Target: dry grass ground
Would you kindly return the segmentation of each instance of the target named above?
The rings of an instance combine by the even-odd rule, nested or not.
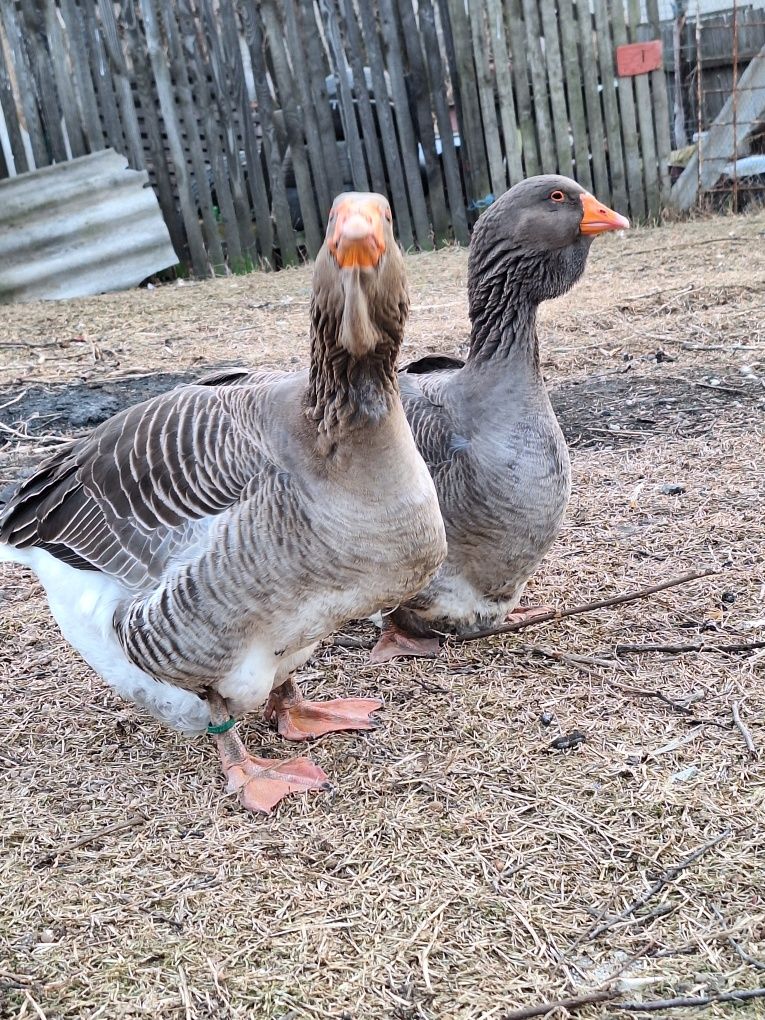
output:
[[[326,737],[309,751],[336,783],[336,795],[288,799],[270,820],[245,816],[224,792],[212,745],[175,736],[121,702],[77,659],[51,625],[39,587],[30,575],[9,566],[1,573],[0,682],[3,708],[0,892],[0,1015],[6,1018],[255,1018],[259,1020],[500,1020],[512,1010],[624,980],[624,1000],[657,999],[765,985],[765,652],[723,653],[712,646],[765,639],[765,315],[765,216],[679,224],[596,241],[584,283],[544,310],[541,333],[545,371],[572,445],[575,489],[564,533],[532,585],[532,598],[568,606],[649,584],[699,566],[719,566],[719,574],[641,601],[498,639],[448,647],[441,660],[368,668],[362,651],[326,644],[301,676],[312,696],[379,695],[386,701],[375,733]],[[305,362],[308,269],[66,302],[6,308],[0,328],[0,405],[34,389],[156,371],[185,372],[231,362],[286,366]],[[405,357],[430,349],[458,352],[467,334],[464,251],[445,251],[409,259],[414,303]],[[5,480],[41,446],[10,406],[0,471]],[[241,727],[252,748],[283,756],[291,751],[255,717]],[[618,644],[688,644],[707,642],[708,650],[679,654],[618,652]],[[707,1007],[704,1017],[765,1016],[764,1000]],[[586,1007],[579,1017],[629,1017],[616,1001]],[[575,750],[550,749],[553,739],[577,729],[587,737]],[[734,702],[759,754],[752,756],[732,718]],[[652,1015],[679,1020],[700,1011],[668,1008]],[[50,417],[36,425],[56,432],[67,425]]]

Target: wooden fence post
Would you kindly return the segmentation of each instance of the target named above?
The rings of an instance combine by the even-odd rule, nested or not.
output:
[[[610,170],[612,199],[617,208],[627,208],[628,202],[624,169],[620,119],[617,98],[613,50],[607,4],[607,0],[594,0],[595,23],[597,28],[597,45],[599,56],[600,78],[607,133],[608,149],[608,162]]]
[[[175,167],[176,186],[194,271],[197,276],[203,277],[209,275],[209,266],[186,168],[180,129],[177,121],[173,91],[154,7],[154,0],[140,0],[149,58],[153,72],[169,146]]]
[[[533,84],[533,100],[536,131],[540,149],[542,169],[543,173],[554,173],[557,169],[557,161],[553,138],[553,130],[549,112],[547,75],[541,47],[541,28],[539,19],[538,0],[522,0],[526,31],[527,57]]]
[[[499,0],[504,8],[506,34],[510,41],[513,76],[517,101],[517,110],[522,140],[522,151],[525,176],[532,176],[540,173],[540,161],[529,82],[529,71],[526,53],[526,34],[520,0]]]
[[[640,150],[637,131],[632,78],[624,76],[618,78],[618,96],[624,144],[627,181],[629,196],[629,210],[634,219],[645,219],[645,198],[643,190],[643,179]],[[612,24],[614,45],[617,47],[628,43],[623,3],[619,2],[612,5]]]
[[[391,105],[385,78],[383,61],[373,11],[369,0],[358,0],[358,8],[361,20],[361,27],[371,74],[375,103],[383,146],[383,153],[388,173],[390,191],[398,238],[405,249],[413,247],[414,242],[405,182],[401,167],[398,144],[391,111]]]
[[[583,91],[583,79],[572,0],[558,0],[559,27],[565,74],[568,103],[575,158],[575,176],[577,181],[589,191],[593,189],[588,140],[587,123],[584,106]]]
[[[654,131],[653,116],[649,79],[647,74],[635,75],[635,86],[640,134],[639,141],[642,152],[642,162],[645,185],[645,195],[648,215],[653,219],[657,219],[660,213],[661,202],[657,162],[657,154]],[[630,0],[629,7],[631,38],[633,42],[638,42],[640,18],[640,0]]]
[[[440,163],[437,156],[430,89],[421,46],[421,37],[411,0],[397,0],[397,8],[401,23],[401,33],[408,62],[408,91],[414,98],[419,139],[424,158],[428,185],[428,199],[434,235],[437,243],[443,243],[448,237],[449,224]]]
[[[540,5],[545,45],[545,57],[552,113],[558,171],[566,176],[573,177],[573,165],[571,155],[570,129],[563,78],[555,0],[540,0]]]
[[[453,131],[448,109],[446,86],[439,50],[434,8],[431,0],[419,0],[419,20],[428,67],[428,71],[439,133],[441,139],[444,174],[446,180],[447,196],[455,240],[462,245],[469,245],[469,233],[458,159],[454,142]]]
[[[269,43],[273,73],[276,87],[281,103],[292,159],[305,234],[308,253],[311,258],[315,258],[323,242],[323,233],[316,207],[316,203],[299,112],[294,98],[295,90],[283,41],[283,27],[271,0],[265,0],[261,7],[266,36]]]
[[[468,209],[474,202],[483,200],[490,193],[491,185],[487,169],[480,109],[473,68],[472,38],[463,0],[443,0],[443,9],[447,9],[456,64],[452,81],[453,88],[459,95],[460,135],[467,189]]]
[[[493,55],[505,155],[507,163],[507,175],[510,186],[516,183],[523,178],[522,153],[522,132],[519,128],[509,57],[502,4],[501,0],[487,0],[488,32],[491,43],[490,51]]]
[[[670,121],[666,74],[663,66],[651,74],[651,88],[656,126],[657,148],[661,197],[663,203],[668,202],[670,189],[669,163],[671,155]],[[654,38],[661,38],[658,0],[647,0],[647,10],[651,33]]]
[[[7,130],[16,175],[27,172],[29,168],[27,157],[22,138],[17,108],[10,75],[5,59],[4,52],[3,28],[0,22],[0,106],[2,110]]]
[[[495,91],[495,75],[490,73],[487,49],[487,41],[484,23],[484,6],[482,0],[468,0],[468,18],[471,31],[476,82],[481,113],[484,147],[487,154],[491,191],[495,198],[507,189],[507,179],[505,171],[496,112]]]

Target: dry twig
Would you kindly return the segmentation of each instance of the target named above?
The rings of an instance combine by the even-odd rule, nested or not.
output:
[[[743,1002],[765,997],[765,988],[738,990],[701,996],[691,996],[641,1002],[623,1002],[618,1004],[619,1008],[633,1012],[653,1012],[663,1009],[670,1009],[688,1007],[702,1006],[714,1003],[731,1002]]]
[[[751,757],[756,759],[758,755],[753,739],[749,730],[743,721],[740,714],[740,702],[734,701],[732,705],[732,712],[734,723],[741,734]]]
[[[86,835],[66,846],[61,847],[40,857],[36,863],[41,866],[48,864],[63,854],[73,851],[109,835],[145,824],[146,818],[142,815],[138,814],[125,821],[114,823],[95,832]]]
[[[493,636],[511,633],[548,622],[624,604],[644,598],[663,591],[719,572],[717,568],[708,568],[700,571],[692,571],[652,586],[607,599],[595,601],[565,609],[555,610],[521,621],[494,628],[489,628],[466,635],[453,636],[453,640],[459,643],[463,643]]]
[[[613,1000],[621,994],[615,989],[601,989],[601,990],[588,993],[575,997],[550,1001],[536,1005],[513,1010],[502,1015],[502,1020],[527,1020],[539,1016],[544,1016],[556,1009],[562,1009],[573,1010],[585,1006]]]
[[[749,642],[742,642],[722,645],[718,644],[710,644],[706,642],[697,642],[680,645],[662,644],[617,644],[614,649],[617,654],[661,653],[666,654],[681,654],[689,652],[712,651],[727,653],[745,652],[765,647],[765,640],[756,640]]]
[[[591,941],[632,915],[639,909],[644,906],[667,885],[674,880],[685,870],[698,860],[708,851],[713,848],[732,834],[732,830],[728,829],[697,849],[677,864],[667,869],[651,886],[648,891],[614,917],[594,929],[589,931],[575,943],[575,946],[587,941]]]

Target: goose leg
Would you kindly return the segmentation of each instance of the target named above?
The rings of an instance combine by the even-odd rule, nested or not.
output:
[[[411,634],[387,618],[384,622],[381,636],[369,656],[369,663],[379,664],[400,657],[421,657],[434,658],[438,656],[440,649],[440,642],[438,637],[427,637]]]
[[[328,733],[349,730],[368,730],[376,728],[369,715],[384,705],[379,699],[338,699],[323,703],[304,700],[299,689],[293,680],[288,680],[272,692],[266,707],[265,716],[268,721],[275,717],[278,731],[282,737],[294,741],[313,739]]]
[[[511,624],[529,621],[537,617],[542,616],[554,611],[554,607],[546,604],[531,606],[517,606],[505,616],[504,623]]]
[[[258,758],[250,754],[234,728],[213,735],[220,755],[222,767],[228,779],[228,791],[237,793],[239,801],[245,809],[254,812],[270,813],[274,806],[288,794],[306,792],[310,790],[330,790],[327,774],[307,758],[298,757],[282,761]],[[215,692],[208,692],[212,727],[221,726],[230,721],[230,715],[225,700]]]

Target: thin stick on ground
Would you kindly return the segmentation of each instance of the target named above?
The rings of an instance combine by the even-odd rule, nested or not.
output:
[[[740,714],[740,702],[734,701],[732,705],[732,712],[734,723],[741,734],[751,757],[755,759],[758,757],[758,753],[749,730],[743,721]]]
[[[528,1020],[535,1017],[544,1016],[556,1009],[574,1010],[586,1006],[613,1000],[621,994],[613,989],[601,989],[601,990],[588,993],[579,996],[547,1002],[514,1010],[503,1014],[503,1020]]]
[[[633,1012],[652,1012],[667,1009],[702,1006],[715,1003],[748,1001],[765,997],[765,988],[738,990],[701,996],[680,997],[642,1002],[620,1002],[617,1006],[621,1009]]]
[[[691,652],[700,652],[710,651],[728,653],[733,653],[751,651],[765,647],[765,640],[755,640],[755,641],[726,644],[712,644],[705,642],[697,642],[680,645],[662,644],[617,644],[614,650],[618,654],[659,653],[668,654],[681,654]]]
[[[62,855],[87,845],[104,837],[144,824],[147,819],[141,815],[136,815],[129,819],[109,825],[95,832],[86,835],[65,846],[59,848],[42,856],[38,860],[38,865],[46,865]]]
[[[583,942],[591,941],[598,937],[633,914],[639,909],[644,906],[666,886],[673,881],[685,870],[697,861],[707,852],[732,835],[733,830],[727,829],[702,846],[698,848],[677,864],[667,869],[651,886],[648,891],[615,916],[597,927],[587,932],[574,944],[574,948]]]
[[[492,636],[515,632],[528,627],[540,625],[544,623],[632,602],[683,584],[718,573],[718,568],[708,568],[703,570],[690,572],[649,587],[610,598],[591,602],[566,609],[555,610],[528,619],[494,628],[489,628],[466,635],[455,636],[453,640],[459,644]]]

